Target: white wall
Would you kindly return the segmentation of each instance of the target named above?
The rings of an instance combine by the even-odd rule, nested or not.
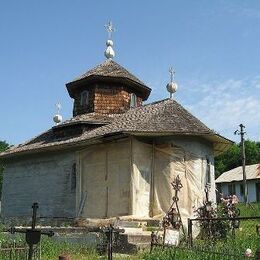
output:
[[[211,201],[216,201],[216,193],[215,178],[214,161],[214,157],[213,144],[206,141],[199,137],[181,136],[176,136],[174,137],[164,137],[158,138],[157,142],[168,143],[170,142],[172,145],[176,145],[182,147],[184,150],[202,158],[202,165],[200,171],[205,171],[206,160],[208,157],[210,164],[210,173],[211,185],[210,192],[209,196]],[[202,184],[206,182],[204,178],[203,180],[201,180]],[[200,175],[205,176],[205,173]],[[203,190],[204,188],[204,184],[202,188]]]
[[[74,153],[62,153],[60,154],[51,154],[38,157],[34,157],[26,158],[20,161],[14,161],[7,163],[4,172],[2,199],[2,216],[5,217],[31,216],[31,210],[32,203],[37,202],[39,203],[39,208],[38,212],[41,217],[75,217],[75,191],[71,191],[71,178],[72,166],[75,161],[75,157]]]
[[[254,180],[249,180],[248,182],[247,180],[248,194],[248,202],[256,202],[256,182],[258,181]],[[241,203],[242,202],[244,201],[243,197],[240,192],[240,185],[244,183],[242,181],[240,182],[236,182],[232,183],[235,185],[235,191],[236,195]],[[229,183],[222,183],[221,186],[222,192],[224,196],[225,196],[229,195],[228,188]]]

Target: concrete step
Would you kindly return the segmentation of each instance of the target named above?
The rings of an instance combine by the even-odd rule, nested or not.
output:
[[[140,222],[142,221],[129,221],[123,220],[119,220],[115,223],[117,227],[118,226],[124,228],[139,228],[145,226],[147,226],[147,222],[146,221]]]

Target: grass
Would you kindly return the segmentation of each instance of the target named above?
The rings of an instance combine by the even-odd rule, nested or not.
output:
[[[249,203],[247,206],[243,203],[239,203],[237,207],[240,209],[240,216],[247,217],[260,216],[260,203]]]
[[[260,247],[260,236],[256,236],[256,223],[260,224],[260,220],[252,220],[244,221],[244,220],[240,222],[240,227],[236,231],[235,240],[231,238],[220,240],[213,244],[208,241],[198,239],[194,241],[195,249],[192,250],[186,247],[175,248],[167,249],[155,248],[151,254],[149,250],[139,252],[134,255],[129,256],[125,255],[114,254],[113,259],[117,260],[124,259],[135,260],[139,259],[148,260],[167,260],[174,259],[178,260],[187,259],[195,260],[214,259],[218,260],[233,259],[239,260],[240,259],[244,259],[243,254],[248,247],[254,252]],[[47,237],[43,237],[41,243],[41,252],[42,260],[56,260],[60,254],[65,254],[70,255],[73,260],[86,260],[107,259],[107,256],[101,256],[94,250],[82,245],[57,242]],[[11,235],[0,232],[0,246],[2,248],[11,246],[15,242],[17,246],[24,246],[25,244],[24,235]],[[240,216],[260,216],[260,204],[254,203],[247,206],[241,203],[238,206],[240,210]],[[0,260],[9,259],[10,258],[5,258],[0,254]],[[212,251],[216,252],[214,255],[207,252]],[[226,256],[222,254],[226,251]],[[236,256],[229,256],[231,255],[238,255]]]

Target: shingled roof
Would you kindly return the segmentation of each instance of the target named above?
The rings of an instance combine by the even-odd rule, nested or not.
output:
[[[66,86],[71,97],[73,97],[73,92],[74,88],[83,83],[84,83],[97,80],[106,80],[111,81],[122,82],[129,85],[134,88],[138,91],[142,93],[145,101],[148,97],[151,91],[152,90],[136,77],[123,67],[111,59],[107,59],[104,63],[100,64],[97,66],[81,75],[70,82],[66,84]]]
[[[6,151],[0,154],[0,157],[12,157],[19,154],[30,153],[34,153],[51,149],[54,150],[66,147],[70,147],[85,146],[89,144],[98,142],[107,136],[117,135],[118,134],[151,136],[172,135],[181,135],[200,136],[208,140],[213,143],[215,152],[222,151],[229,147],[232,142],[217,134],[212,130],[191,114],[178,103],[171,99],[167,99],[131,109],[123,114],[117,114],[104,116],[93,113],[75,117],[66,121],[58,127],[61,127],[71,123],[80,122],[88,123],[86,122],[96,123],[96,128],[84,132],[82,135],[69,138],[61,138],[57,139],[54,134],[52,129],[23,144],[13,147]],[[103,125],[98,124],[99,122]]]

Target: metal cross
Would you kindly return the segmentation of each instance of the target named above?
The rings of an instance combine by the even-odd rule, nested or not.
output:
[[[180,179],[179,175],[177,175],[177,177],[173,180],[171,184],[173,188],[175,191],[175,196],[173,198],[174,201],[178,201],[178,193],[183,186]]]
[[[41,235],[46,235],[49,237],[53,236],[55,232],[51,231],[42,231],[38,229],[35,228],[36,226],[37,209],[39,208],[38,203],[33,203],[32,207],[33,211],[32,216],[32,220],[31,229],[29,229],[21,230],[14,227],[12,227],[9,229],[8,230],[11,234],[18,233],[25,233],[26,235],[26,241],[29,246],[28,260],[32,260],[33,258],[33,245],[40,243]]]
[[[106,25],[105,26],[106,29],[108,33],[108,38],[111,39],[112,37],[112,33],[115,32],[115,28],[113,26],[111,21],[108,21],[110,22]]]
[[[169,71],[171,79],[171,81],[172,83],[174,78],[175,72],[175,71],[172,66],[171,68],[170,66]]]
[[[58,102],[57,104],[56,102],[57,114],[60,114],[60,111],[62,107],[60,102]]]

